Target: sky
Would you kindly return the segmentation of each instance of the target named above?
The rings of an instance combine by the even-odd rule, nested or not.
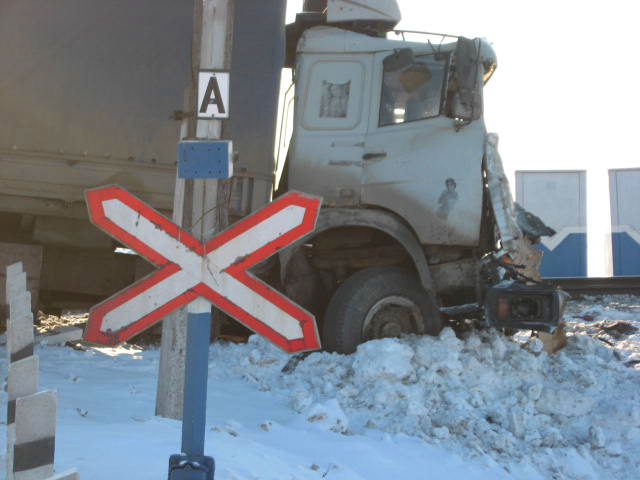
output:
[[[640,109],[640,95],[635,91],[640,77],[640,65],[635,48],[637,15],[632,1],[614,0],[607,1],[541,0],[534,2],[519,2],[502,0],[431,2],[424,0],[398,0],[403,17],[397,28],[486,38],[494,47],[498,60],[497,70],[485,89],[485,120],[488,131],[498,133],[500,137],[499,149],[513,190],[516,170],[587,170],[588,269],[590,277],[607,275],[606,256],[610,219],[607,169],[640,167],[640,156],[636,148],[636,118]],[[288,14],[292,20],[295,11],[301,11],[302,0],[289,0]]]

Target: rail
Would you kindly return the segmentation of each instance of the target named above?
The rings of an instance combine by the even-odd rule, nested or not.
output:
[[[620,276],[616,277],[564,277],[544,278],[544,281],[561,288],[566,291],[572,294],[627,294],[640,295],[640,276]]]

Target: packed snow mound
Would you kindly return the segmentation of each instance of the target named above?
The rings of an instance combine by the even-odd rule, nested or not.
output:
[[[291,408],[322,428],[349,435],[363,433],[366,428],[414,436],[470,456],[488,455],[507,469],[532,465],[544,478],[591,479],[636,479],[640,470],[640,372],[624,365],[610,347],[582,333],[570,335],[567,348],[552,356],[543,351],[540,340],[517,341],[492,330],[468,333],[461,341],[448,327],[439,337],[419,336],[377,340],[361,345],[353,355],[342,355],[315,351],[285,373],[280,373],[290,358],[257,336],[251,337],[248,345],[220,345],[211,351],[212,373],[220,365],[228,366],[227,374],[243,376],[263,390],[276,389],[289,392]]]

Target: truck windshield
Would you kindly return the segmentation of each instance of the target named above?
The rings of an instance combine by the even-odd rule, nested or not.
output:
[[[415,61],[410,65],[400,70],[383,72],[383,77],[379,118],[379,127],[424,119],[439,116],[443,101],[444,85],[448,57],[442,56],[437,58],[433,55],[415,56]]]

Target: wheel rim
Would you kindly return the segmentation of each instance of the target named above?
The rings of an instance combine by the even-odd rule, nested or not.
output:
[[[419,327],[423,322],[421,311],[412,301],[404,297],[396,296],[390,296],[382,299],[377,302],[370,308],[365,317],[363,325],[362,332],[365,341],[378,338],[382,338],[397,337],[405,333],[419,333]]]

